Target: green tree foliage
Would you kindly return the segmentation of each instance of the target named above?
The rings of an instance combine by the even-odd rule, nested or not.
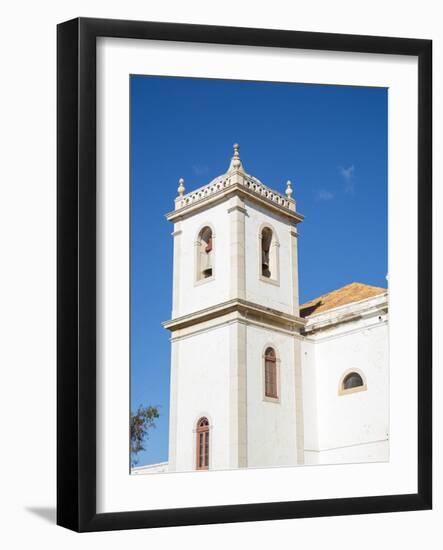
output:
[[[136,412],[131,412],[130,431],[130,437],[131,459],[132,466],[136,465],[138,461],[137,456],[139,452],[146,450],[145,444],[149,436],[149,431],[151,428],[155,428],[155,419],[159,418],[159,411],[157,406],[149,406],[145,407],[140,404]]]

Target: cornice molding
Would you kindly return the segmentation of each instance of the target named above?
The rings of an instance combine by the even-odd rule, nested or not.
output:
[[[305,326],[306,321],[299,317],[245,300],[239,299],[233,299],[223,303],[166,321],[162,323],[163,327],[172,332],[216,318],[224,316],[237,311],[244,319],[248,318],[265,321],[271,325],[283,327],[291,330],[298,331]]]
[[[325,311],[316,315],[314,314],[306,318],[306,324],[302,331],[303,335],[309,335],[341,325],[355,321],[367,319],[377,316],[382,316],[387,314],[389,309],[387,293],[369,298]]]

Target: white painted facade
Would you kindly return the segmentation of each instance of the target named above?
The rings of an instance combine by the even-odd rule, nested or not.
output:
[[[303,421],[301,413],[301,403],[297,402],[297,385],[301,382],[298,365],[300,364],[300,342],[292,335],[267,327],[257,326],[252,324],[246,328],[247,352],[247,415],[248,467],[263,467],[303,464]],[[273,346],[277,353],[277,376],[278,400],[272,400],[265,397],[264,352],[268,346]]]
[[[245,172],[236,145],[228,172],[201,188],[187,194],[181,179],[174,211],[166,216],[174,225],[173,307],[171,320],[163,324],[171,333],[171,379],[168,471],[188,471],[200,469],[202,448],[198,425],[199,420],[207,418],[209,439],[206,469],[221,469],[352,462],[388,459],[388,338],[386,294],[332,309],[303,319],[299,315],[297,246],[297,224],[304,219],[297,211],[289,181],[285,196],[276,192]],[[276,396],[265,395],[265,351],[270,348],[275,351]],[[341,392],[340,386],[346,373],[354,371],[360,374],[365,386]],[[207,252],[210,269],[203,277],[199,257],[202,250]],[[158,471],[155,467],[137,468],[137,474],[165,471],[163,463]],[[201,240],[202,230],[211,235],[211,239]],[[272,233],[269,247],[261,242]]]
[[[323,313],[311,315],[305,328],[306,335],[302,343],[302,366],[305,432],[305,460],[306,464],[380,461],[389,459],[389,398],[387,293],[365,300],[329,310]],[[355,371],[361,374],[367,389],[347,394],[340,394],[340,384],[344,375],[351,371]]]
[[[246,275],[246,300],[287,313],[294,313],[298,316],[298,275],[297,270],[292,268],[292,261],[297,252],[296,239],[291,235],[291,231],[296,231],[292,223],[245,199],[245,207],[247,211],[245,218]],[[260,274],[260,229],[266,225],[272,229],[277,239],[276,246],[278,250],[278,267],[276,265],[278,281],[271,279],[268,283]]]

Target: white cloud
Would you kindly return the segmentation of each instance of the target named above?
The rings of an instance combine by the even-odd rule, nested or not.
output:
[[[331,192],[323,189],[317,192],[317,199],[326,201],[331,200],[334,198],[334,194]]]
[[[192,166],[193,173],[197,176],[199,176],[207,174],[209,169],[207,165],[203,165],[197,164]]]
[[[355,165],[351,165],[346,168],[344,167],[340,167],[340,174],[341,174],[345,181],[345,192],[348,193],[354,193],[355,189],[354,175],[355,173]]]

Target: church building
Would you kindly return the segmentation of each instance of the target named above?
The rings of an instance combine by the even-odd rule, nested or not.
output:
[[[389,460],[388,294],[386,289],[358,283],[353,283],[300,305],[298,282],[298,226],[304,218],[297,210],[291,182],[287,181],[285,193],[277,192],[246,172],[239,154],[239,147],[236,143],[228,171],[197,190],[186,193],[184,181],[180,180],[174,210],[166,216],[173,225],[173,299],[171,319],[163,324],[171,334],[169,457],[166,463],[134,468],[133,473],[139,474],[163,471],[185,471],[378,461]]]

